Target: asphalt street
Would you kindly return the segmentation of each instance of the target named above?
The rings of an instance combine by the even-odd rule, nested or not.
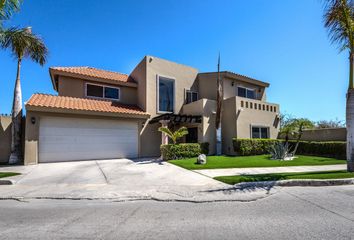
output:
[[[88,200],[62,200],[34,199],[23,202],[12,200],[0,200],[0,239],[163,239],[324,239],[354,239],[354,186],[337,186],[335,187],[303,187],[281,188],[276,193],[261,199],[245,202],[232,201],[201,203],[180,202],[138,201],[119,202]]]

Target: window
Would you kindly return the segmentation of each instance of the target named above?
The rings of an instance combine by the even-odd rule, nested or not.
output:
[[[120,96],[120,89],[118,88],[111,87],[98,85],[90,84],[86,84],[86,96],[88,97],[103,98],[108,99],[119,100]]]
[[[87,84],[86,93],[87,96],[94,97],[98,97],[103,98],[103,86],[102,86]]]
[[[237,95],[241,97],[249,98],[251,99],[255,99],[255,91],[254,89],[250,89],[242,87],[238,87],[237,89],[238,93]]]
[[[190,103],[194,102],[198,100],[198,93],[194,91],[186,90],[186,102],[187,104]]]
[[[105,89],[105,98],[114,99],[119,99],[119,89],[115,88],[107,87],[103,88]]]
[[[174,112],[174,81],[175,80],[167,78],[158,76],[158,111],[161,112]]]
[[[269,128],[267,127],[252,127],[252,138],[269,138]]]

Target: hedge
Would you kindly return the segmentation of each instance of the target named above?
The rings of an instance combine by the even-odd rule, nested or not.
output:
[[[205,142],[206,143],[191,143],[171,144],[161,145],[160,149],[163,160],[170,160],[175,159],[188,158],[195,157],[201,154],[208,154],[209,152],[209,143]]]
[[[346,159],[346,142],[320,142],[300,141],[296,154],[320,156],[327,157],[332,157],[340,159]],[[256,155],[265,154],[269,153],[269,148],[277,142],[284,142],[284,140],[272,139],[238,139],[234,138],[233,141],[234,150],[237,155],[245,156],[252,155]],[[291,140],[293,141],[289,141],[290,148],[294,148],[296,141]]]

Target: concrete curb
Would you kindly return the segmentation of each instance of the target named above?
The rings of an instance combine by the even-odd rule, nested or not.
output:
[[[349,185],[353,185],[354,183],[354,178],[349,178],[345,179],[333,179],[327,180],[329,179],[317,180],[288,180],[272,181],[250,182],[239,183],[234,185],[236,187],[246,188],[251,187],[249,188],[260,187],[271,187],[276,186],[285,187],[300,186],[304,187],[309,186],[309,187],[322,186],[328,186]]]
[[[15,183],[11,180],[7,179],[0,179],[0,185],[12,185]]]

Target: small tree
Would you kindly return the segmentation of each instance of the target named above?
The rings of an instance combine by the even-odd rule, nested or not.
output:
[[[292,133],[295,135],[296,135],[296,144],[293,151],[292,151],[291,155],[294,156],[298,148],[299,143],[303,134],[303,130],[306,129],[310,129],[314,128],[314,123],[308,119],[304,118],[299,118],[301,119],[295,119],[293,123],[292,124],[294,127],[295,128],[295,132]]]
[[[320,129],[327,128],[341,128],[345,127],[345,123],[342,121],[335,119],[337,120],[321,120],[317,122],[316,123],[316,128]]]
[[[285,135],[285,143],[283,144],[280,143],[269,150],[272,156],[272,159],[284,159],[293,157],[295,155],[299,145],[303,132],[304,129],[310,129],[315,127],[314,123],[308,119],[304,118],[294,118],[288,115],[283,115],[280,132],[281,134]],[[296,143],[294,149],[291,151],[289,147],[289,140],[290,136],[295,137],[296,137]]]
[[[164,133],[172,140],[174,144],[176,144],[178,139],[183,137],[184,136],[188,134],[188,129],[186,127],[182,127],[177,130],[173,132],[168,128],[166,127],[161,127],[157,130]]]

